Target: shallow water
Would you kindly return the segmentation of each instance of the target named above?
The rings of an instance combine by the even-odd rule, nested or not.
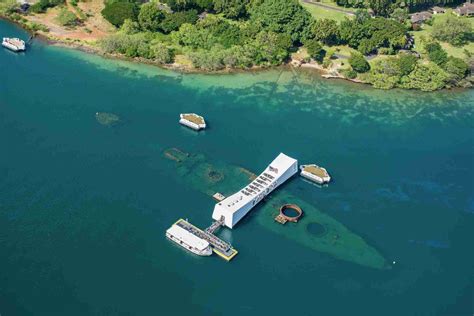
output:
[[[361,315],[473,315],[474,255],[471,246],[474,226],[473,157],[473,90],[424,93],[397,90],[379,91],[366,86],[323,80],[309,73],[277,70],[248,74],[222,75],[183,75],[152,67],[104,59],[71,50],[46,46],[35,41],[26,54],[14,54],[1,48],[0,53],[0,190],[0,315],[159,315],[222,315],[262,314],[285,315]],[[163,149],[175,146],[192,153],[203,153],[218,161],[259,172],[281,151],[305,163],[316,163],[327,168],[334,180],[328,187],[317,187],[295,176],[283,189],[315,206],[362,237],[389,261],[397,261],[390,270],[371,269],[318,252],[260,226],[254,213],[247,217],[233,230],[223,230],[220,234],[239,250],[239,255],[229,264],[216,257],[198,258],[167,242],[163,232],[180,216],[203,228],[210,224],[213,201],[207,195],[172,176],[169,163],[163,157]],[[191,111],[205,115],[210,129],[197,134],[176,124],[180,113]],[[109,127],[97,123],[95,112],[113,113],[121,117],[120,125]],[[0,34],[27,37],[22,31],[0,20]],[[281,301],[289,292],[300,295],[297,303]]]

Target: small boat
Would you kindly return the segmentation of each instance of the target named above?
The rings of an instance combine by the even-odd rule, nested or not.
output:
[[[192,129],[198,131],[206,128],[206,123],[203,117],[194,113],[182,113],[184,114],[180,114],[180,118],[179,123]]]
[[[308,165],[301,165],[300,168],[301,171],[300,175],[305,178],[309,180],[313,181],[319,184],[324,184],[330,182],[331,178],[329,174],[326,169],[314,164],[310,164]]]
[[[11,50],[15,52],[19,52],[27,50],[26,49],[26,45],[24,41],[18,38],[8,38],[4,37],[2,42],[2,46]]]

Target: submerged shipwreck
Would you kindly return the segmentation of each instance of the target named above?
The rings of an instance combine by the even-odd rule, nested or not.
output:
[[[307,202],[295,196],[283,189],[278,189],[263,197],[255,203],[256,211],[250,216],[262,227],[313,250],[325,253],[339,259],[373,268],[382,269],[390,267],[383,256],[373,247],[368,244],[359,236],[347,229],[344,225]],[[198,231],[210,233],[206,238],[213,238],[215,231],[223,226],[233,227],[239,221],[245,218],[243,213],[235,213],[232,204],[247,203],[247,197],[244,192],[251,193],[248,189],[255,191],[255,196],[260,197],[259,193],[255,188],[266,190],[254,184],[264,185],[254,180],[266,181],[260,178],[263,174],[268,180],[272,179],[264,174],[270,174],[267,169],[273,166],[273,162],[258,176],[244,168],[210,160],[204,154],[193,154],[187,153],[177,148],[172,148],[164,150],[164,156],[174,166],[172,175],[178,181],[207,195],[211,198],[218,192],[227,198],[217,203],[212,216],[215,221],[208,229]],[[304,216],[298,219],[298,223],[290,222],[286,225],[276,225],[274,219],[279,213],[280,207],[288,203],[297,204],[304,212]],[[218,241],[224,243],[222,249],[229,251],[222,255],[215,251],[219,255],[228,261],[238,253],[230,244],[217,237]],[[293,174],[298,171],[296,166]]]
[[[112,113],[104,112],[96,112],[95,116],[97,121],[102,125],[107,126],[113,126],[119,123],[120,121],[120,117],[117,115]]]

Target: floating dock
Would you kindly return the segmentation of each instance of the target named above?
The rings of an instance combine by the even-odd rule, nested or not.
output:
[[[219,202],[225,199],[226,197],[222,194],[218,192],[216,192],[213,196],[214,199]]]
[[[184,114],[180,114],[180,118],[179,123],[192,129],[198,131],[206,128],[206,123],[203,117],[194,113],[182,113]]]
[[[310,165],[304,165],[300,166],[301,173],[301,176],[318,184],[323,184],[328,183],[332,180],[329,174],[326,169],[317,165],[313,164],[308,164]]]

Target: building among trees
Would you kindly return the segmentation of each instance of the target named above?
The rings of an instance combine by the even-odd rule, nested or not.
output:
[[[453,13],[459,16],[473,16],[474,14],[474,4],[472,3],[467,3],[467,2],[460,6],[454,10],[453,9]]]
[[[417,24],[419,25],[432,18],[432,13],[431,13],[427,11],[423,11],[421,12],[415,13],[411,15],[410,20],[412,24]]]

